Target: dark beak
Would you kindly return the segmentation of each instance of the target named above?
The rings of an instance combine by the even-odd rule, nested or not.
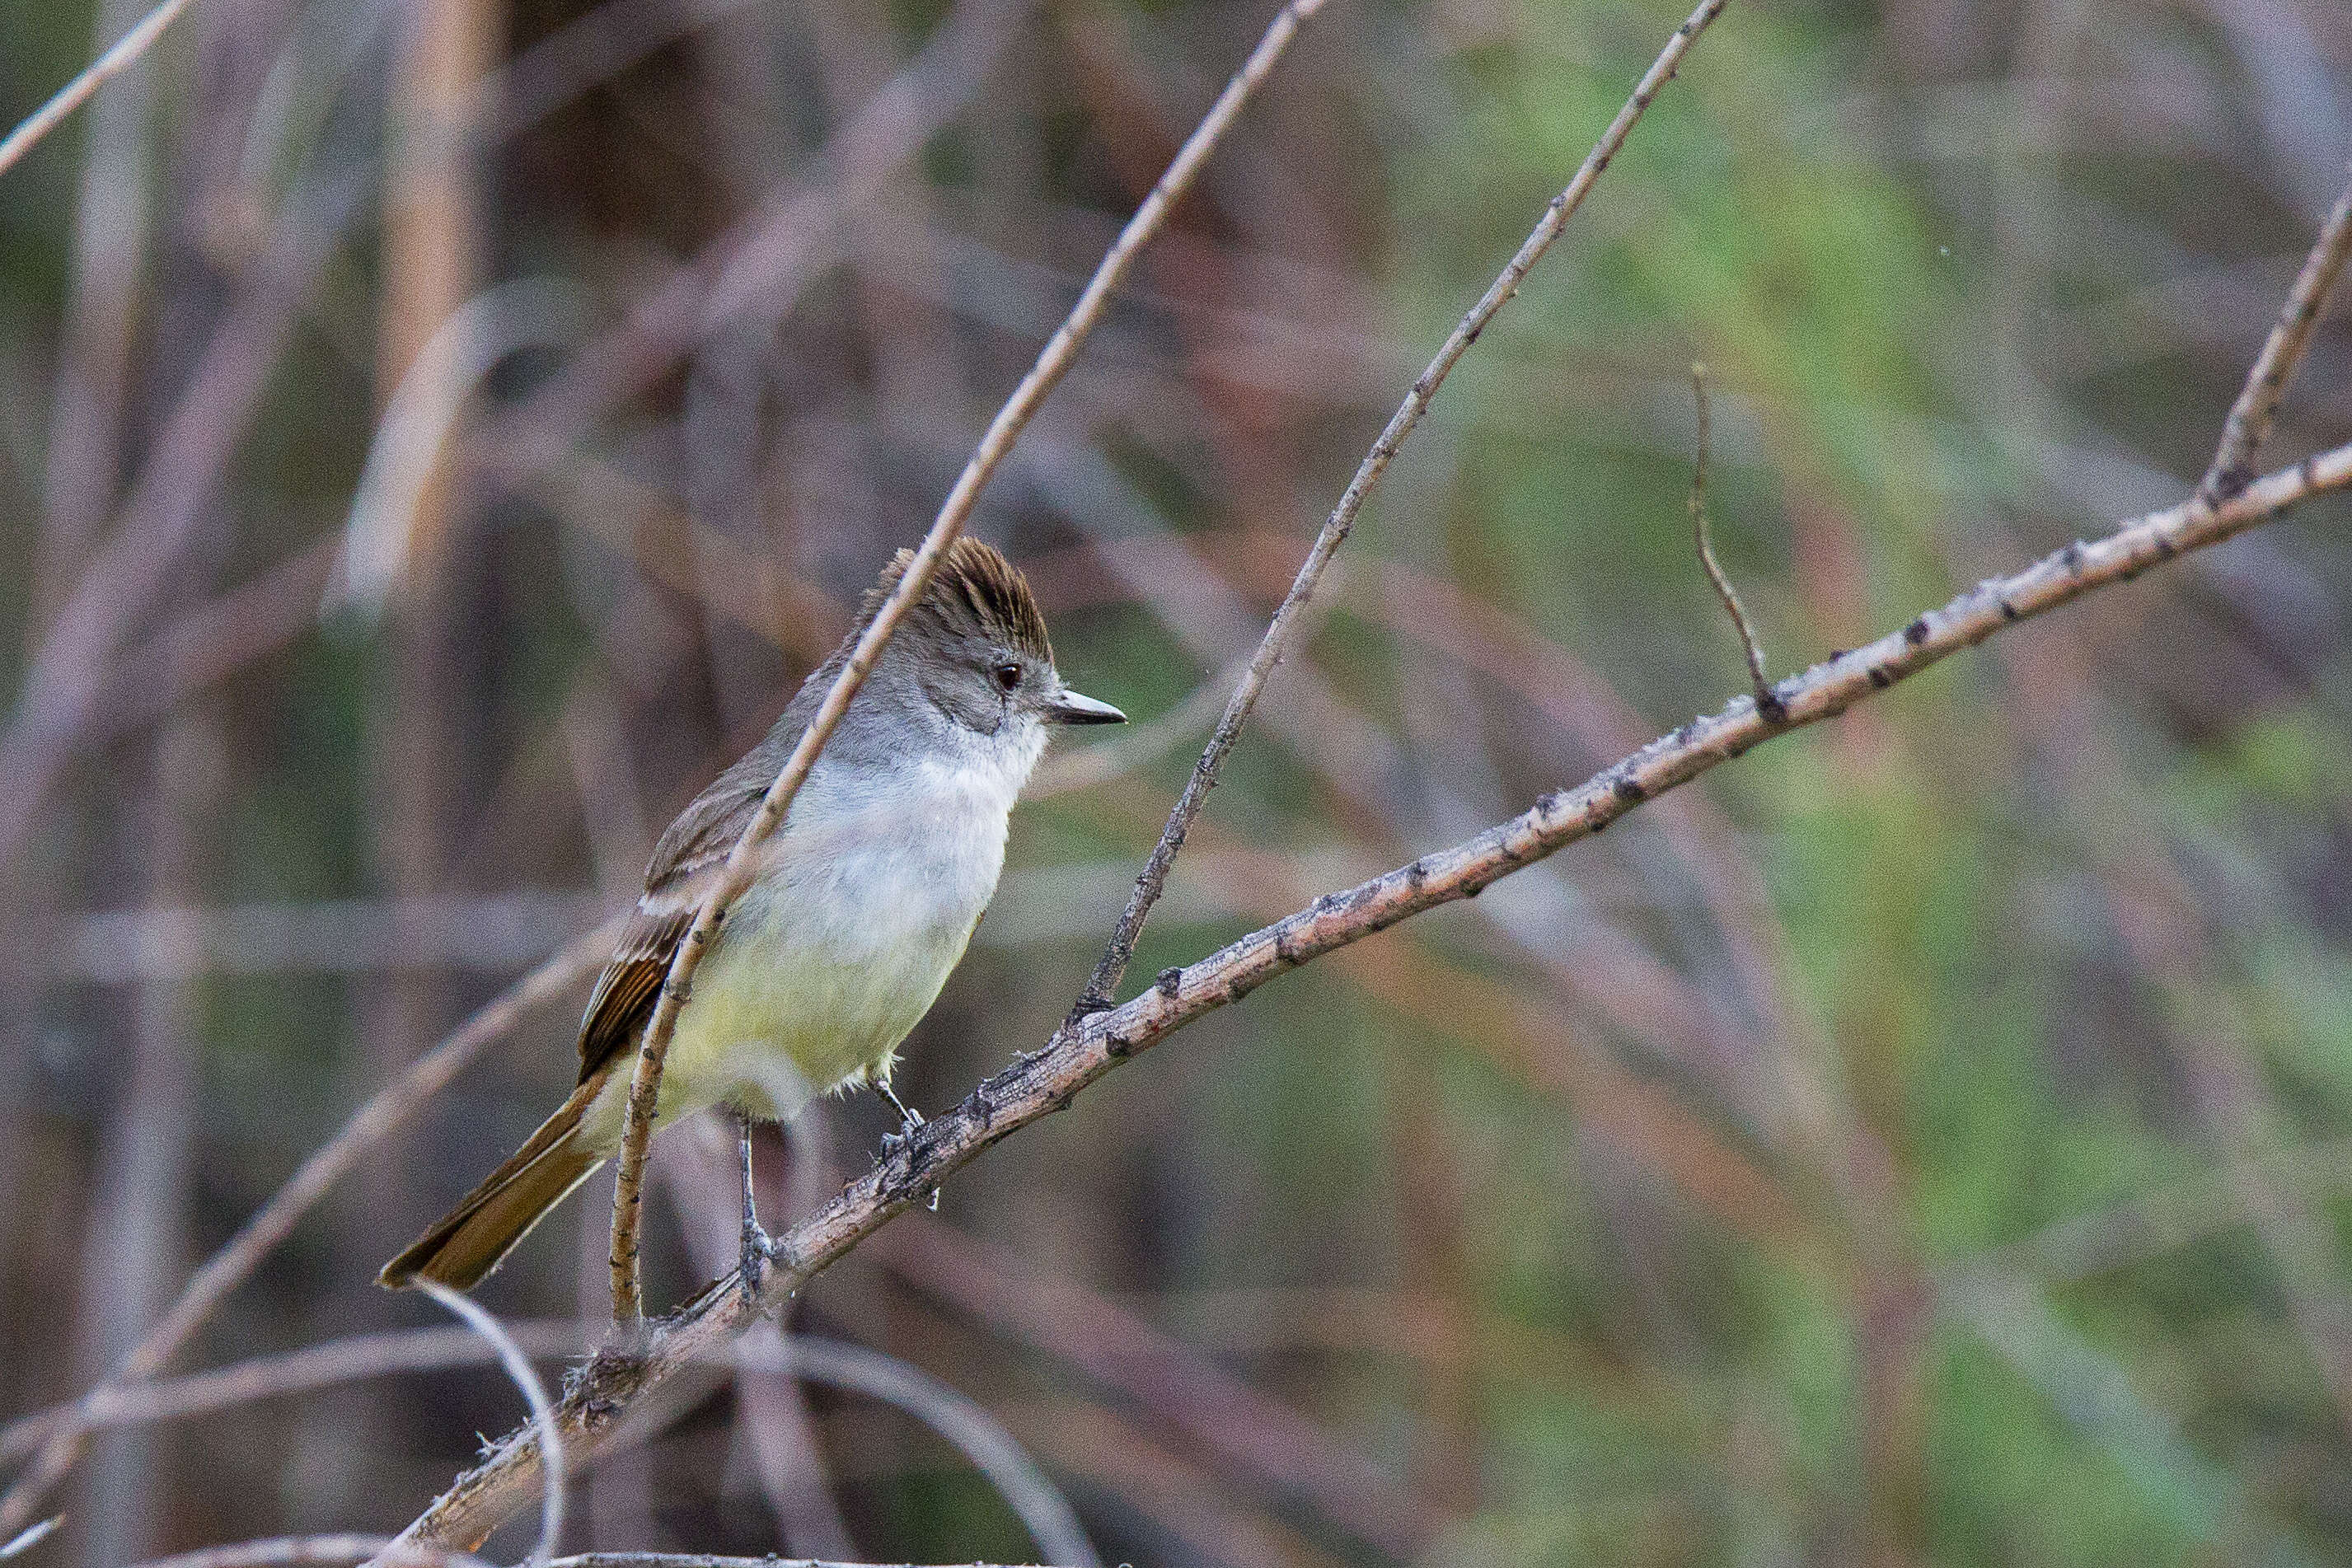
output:
[[[1126,716],[1115,706],[1065,688],[1045,715],[1049,721],[1066,726],[1118,724],[1127,722]]]

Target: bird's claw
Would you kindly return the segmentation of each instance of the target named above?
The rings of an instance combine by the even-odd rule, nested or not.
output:
[[[904,1118],[898,1130],[893,1133],[884,1133],[881,1142],[884,1157],[892,1157],[910,1145],[916,1134],[925,1124],[925,1119],[919,1113],[903,1105],[898,1105]]]
[[[739,1275],[741,1286],[747,1296],[756,1296],[763,1281],[766,1267],[775,1255],[776,1246],[774,1239],[755,1220],[747,1224],[741,1232],[740,1245]]]

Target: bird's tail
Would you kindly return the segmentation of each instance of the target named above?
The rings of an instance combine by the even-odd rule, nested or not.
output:
[[[446,1216],[382,1269],[377,1282],[387,1289],[402,1289],[428,1278],[462,1291],[484,1279],[548,1211],[594,1172],[607,1156],[580,1136],[583,1116],[605,1082],[602,1072],[583,1082],[522,1146]]]

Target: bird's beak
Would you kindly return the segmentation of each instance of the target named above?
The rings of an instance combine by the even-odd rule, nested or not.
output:
[[[1127,722],[1125,714],[1113,706],[1065,688],[1045,715],[1050,722],[1065,725],[1091,725],[1119,724]]]

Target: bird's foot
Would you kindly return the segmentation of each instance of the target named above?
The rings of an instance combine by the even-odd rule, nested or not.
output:
[[[901,1107],[905,1118],[898,1131],[883,1134],[881,1142],[884,1157],[887,1158],[895,1155],[909,1145],[917,1133],[925,1124],[925,1120],[919,1113]]]
[[[763,1281],[766,1267],[775,1255],[776,1244],[753,1218],[747,1217],[740,1239],[739,1275],[741,1288],[747,1296],[756,1296]]]
[[[756,1211],[752,1155],[752,1120],[748,1114],[739,1117],[741,1200],[739,1261],[740,1285],[747,1296],[757,1296],[767,1263],[774,1256],[775,1243],[760,1224]]]
[[[900,1099],[887,1081],[877,1081],[877,1088],[902,1117],[901,1124],[897,1134],[885,1134],[881,1142],[885,1158],[895,1155],[910,1143],[915,1134],[924,1124],[925,1118]]]

